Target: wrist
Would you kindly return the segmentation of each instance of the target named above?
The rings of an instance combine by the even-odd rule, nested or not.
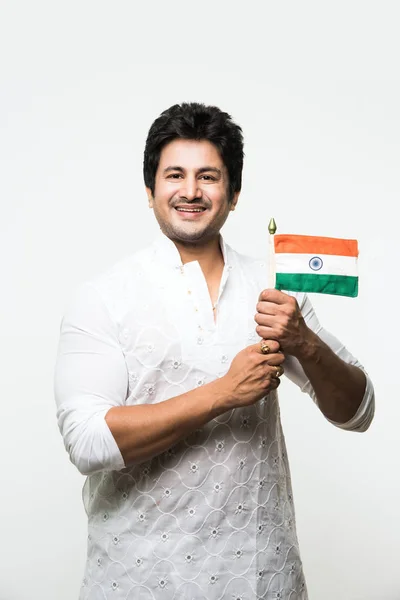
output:
[[[212,387],[210,397],[211,395],[211,407],[212,419],[236,407],[232,386],[227,375],[225,375],[210,383]]]
[[[306,332],[302,339],[302,342],[298,346],[295,353],[292,354],[302,363],[305,362],[311,362],[315,363],[319,361],[319,357],[320,339],[313,331],[307,328]]]

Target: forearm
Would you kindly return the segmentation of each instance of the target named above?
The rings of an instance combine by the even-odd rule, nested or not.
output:
[[[105,419],[118,446],[122,455],[126,466],[143,462],[163,452],[187,436],[192,432],[229,409],[229,397],[225,384],[224,377],[191,391],[156,404],[148,404],[133,406],[121,406],[111,408],[107,413]]]
[[[319,408],[328,419],[337,423],[346,423],[355,415],[362,402],[366,386],[366,377],[361,369],[345,362],[334,353],[329,346],[322,341],[314,332],[309,329],[304,343],[297,357],[314,390]]]

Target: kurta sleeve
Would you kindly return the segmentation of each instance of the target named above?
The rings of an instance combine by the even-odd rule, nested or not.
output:
[[[128,379],[126,364],[118,339],[117,328],[98,292],[91,284],[87,283],[78,289],[62,320],[54,381],[58,425],[71,460],[81,473],[87,475],[100,470],[118,470],[125,467],[122,456],[114,438],[105,420],[105,416],[110,408],[124,404],[127,395]]]
[[[331,423],[340,428],[345,430],[361,432],[367,430],[374,416],[375,404],[374,390],[373,385],[369,377],[364,368],[360,363],[337,338],[323,328],[320,324],[308,295],[296,295],[303,316],[308,327],[312,330],[343,360],[362,369],[366,377],[366,386],[363,399],[356,413],[351,420],[345,423],[338,423],[328,419]],[[308,394],[318,406],[318,402],[313,388],[298,360],[290,355],[285,361],[285,375],[298,386],[300,387],[301,391]]]

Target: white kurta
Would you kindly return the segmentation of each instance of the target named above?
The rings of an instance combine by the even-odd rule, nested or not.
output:
[[[195,388],[224,375],[237,351],[258,341],[254,319],[259,292],[266,287],[267,266],[260,261],[239,255],[221,241],[225,261],[215,323],[207,285],[198,262],[182,264],[175,245],[163,236],[152,246],[119,263],[107,273],[80,287],[63,318],[55,377],[55,389],[59,426],[72,461],[87,478],[84,487],[84,502],[89,522],[88,553],[80,600],[173,600],[244,600],[265,599],[306,600],[307,595],[297,541],[290,476],[276,392],[250,407],[238,408],[221,415],[166,452],[148,462],[127,468],[104,418],[111,406],[157,403]],[[307,324],[346,361],[361,366],[337,339],[321,328],[307,296],[295,294]],[[362,405],[353,419],[341,427],[351,430],[363,430],[370,424],[374,409],[374,394],[369,378]],[[298,361],[290,357],[285,362],[285,375],[313,397],[313,391]]]

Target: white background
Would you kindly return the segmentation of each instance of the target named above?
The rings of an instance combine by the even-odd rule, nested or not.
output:
[[[201,1],[147,2],[121,1],[0,1],[0,169],[0,317],[1,471],[0,526],[1,535],[0,600],[77,600],[85,560],[86,520],[81,501],[83,478],[69,462],[56,425],[52,382],[59,324],[69,296],[77,285],[150,241],[157,230],[142,186],[142,155],[148,127],[164,108],[183,101],[201,101],[222,107],[244,128],[246,155],[241,203],[225,228],[225,239],[239,250],[254,255],[267,255],[267,221],[274,215],[280,232],[359,238],[360,294],[357,299],[312,296],[323,326],[335,333],[365,365],[375,383],[377,406],[375,421],[366,434],[345,433],[327,424],[310,400],[288,382],[281,385],[282,418],[291,462],[300,544],[311,600],[398,600],[400,596],[400,503],[398,429],[400,413],[397,377],[399,344],[398,221],[400,147],[399,4],[395,1]]]

